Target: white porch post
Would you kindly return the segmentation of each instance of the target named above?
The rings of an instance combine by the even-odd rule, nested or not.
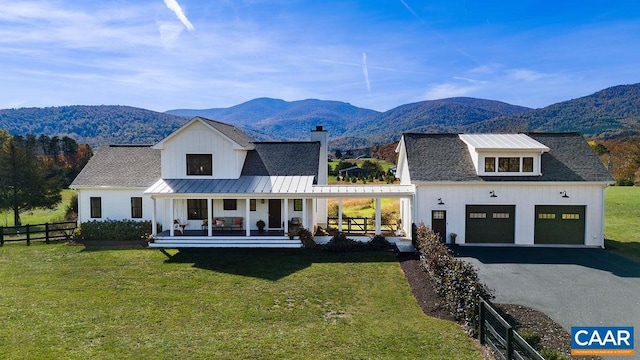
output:
[[[301,224],[303,228],[309,230],[309,231],[313,231],[313,229],[309,229],[308,225],[307,216],[307,200],[309,199],[303,198],[302,201],[302,224]]]
[[[211,237],[212,235],[213,223],[212,218],[213,220],[213,207],[212,203],[214,199],[211,198],[207,199],[207,236]]]
[[[375,198],[375,232],[376,236],[381,234],[381,199],[379,198]]]
[[[286,236],[288,232],[288,225],[289,213],[288,209],[289,205],[289,200],[288,198],[284,198],[284,209],[283,213],[284,219],[284,232]]]
[[[156,200],[153,196],[152,199],[152,220],[151,218],[152,226],[152,236],[155,237],[157,236],[157,229],[156,222],[157,224],[156,215]]]
[[[174,229],[173,219],[175,218],[174,209],[174,198],[170,198],[169,201],[169,205],[171,217],[170,221],[171,225],[170,226],[170,236],[173,237],[175,232]]]
[[[248,198],[246,199],[245,200],[245,222],[244,220],[245,226],[245,235],[250,238],[250,223],[251,225],[250,216],[250,199]]]
[[[340,197],[338,200],[338,232],[342,232],[343,226],[343,211],[342,213],[343,207],[343,199]]]

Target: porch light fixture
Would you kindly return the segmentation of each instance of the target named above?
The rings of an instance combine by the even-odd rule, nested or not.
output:
[[[264,204],[265,203],[265,199],[261,199],[261,204]]]
[[[560,193],[562,196],[562,198],[569,198],[569,194],[568,196],[566,191],[561,191]]]
[[[444,201],[443,203],[442,198],[438,198],[438,205],[444,205]]]
[[[494,190],[491,190],[490,193],[490,197],[495,198],[498,196],[496,195]]]

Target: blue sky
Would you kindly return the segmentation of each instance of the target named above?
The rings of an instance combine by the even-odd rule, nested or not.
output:
[[[56,0],[28,1],[0,0],[0,108],[35,107],[70,105],[127,105],[159,111],[180,108],[229,107],[259,97],[272,97],[289,101],[313,98],[348,102],[356,106],[385,111],[406,103],[450,97],[465,96],[497,100],[536,108],[590,94],[606,87],[640,82],[640,1],[620,1],[471,1],[374,0],[357,2],[284,0],[213,1],[197,0]]]

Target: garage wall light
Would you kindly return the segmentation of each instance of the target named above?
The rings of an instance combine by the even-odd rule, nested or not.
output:
[[[490,197],[495,198],[498,196],[496,195],[494,190],[491,190],[490,193]]]
[[[562,196],[562,198],[569,198],[569,195],[567,195],[566,191],[561,191],[560,193]]]
[[[444,201],[443,203],[442,198],[438,198],[438,205],[444,205]]]

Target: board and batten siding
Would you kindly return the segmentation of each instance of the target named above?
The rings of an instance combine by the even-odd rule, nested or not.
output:
[[[78,189],[78,222],[81,223],[91,221],[118,220],[151,221],[153,210],[153,202],[150,196],[143,194],[146,188],[102,188],[88,189]],[[131,219],[131,197],[142,197],[142,218]],[[91,218],[91,208],[90,197],[101,197],[102,213],[101,218]]]
[[[246,155],[246,151],[234,149],[235,144],[225,137],[200,122],[196,121],[191,124],[186,128],[181,130],[180,136],[175,136],[169,139],[164,143],[161,158],[162,174],[162,178],[167,179],[196,178],[231,179],[239,178],[240,176]],[[186,154],[213,154],[213,176],[186,176]]]
[[[426,184],[416,184],[416,194],[414,200],[414,208],[415,224],[422,222],[431,228],[431,214],[433,210],[445,210],[447,214],[447,242],[450,242],[450,233],[457,233],[456,243],[465,244],[465,237],[466,205],[515,205],[515,245],[534,245],[535,205],[580,205],[586,207],[585,245],[603,247],[604,243],[603,225],[604,193],[605,184],[593,183],[517,183],[510,184],[498,183],[484,183],[480,184],[466,183],[452,184],[440,183]],[[562,198],[562,191],[566,191],[568,198]],[[494,191],[497,197],[490,197],[490,191]],[[443,205],[438,205],[438,199],[442,199]]]

